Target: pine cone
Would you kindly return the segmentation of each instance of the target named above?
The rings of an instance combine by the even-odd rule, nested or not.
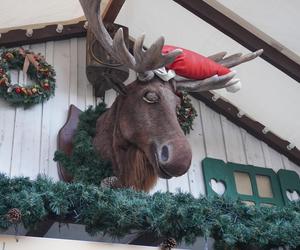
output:
[[[173,238],[169,238],[165,240],[164,241],[161,245],[161,250],[171,250],[171,249],[176,247],[177,245],[177,243],[175,239]]]
[[[7,217],[9,221],[10,222],[14,224],[16,224],[20,222],[22,218],[21,211],[17,208],[13,208],[9,210],[6,216],[7,216]]]
[[[104,188],[118,188],[119,186],[119,181],[117,177],[115,176],[111,176],[113,177],[108,177],[102,180],[101,183],[101,187]]]

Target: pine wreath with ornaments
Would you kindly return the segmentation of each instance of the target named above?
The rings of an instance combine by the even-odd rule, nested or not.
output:
[[[34,52],[20,48],[15,49],[2,49],[0,57],[0,96],[10,103],[18,106],[22,105],[26,107],[43,102],[53,96],[55,91],[55,72],[52,66],[46,62],[44,57],[40,54],[35,54]],[[27,74],[28,76],[34,83],[30,85],[24,85],[20,83],[15,83],[11,82],[10,70],[23,71],[24,75]]]
[[[176,114],[177,112],[177,118],[180,125],[185,135],[190,133],[190,131],[194,128],[192,127],[193,123],[193,122],[197,115],[197,113],[191,102],[191,100],[186,92],[176,92],[177,96],[181,99],[181,104],[177,109]]]

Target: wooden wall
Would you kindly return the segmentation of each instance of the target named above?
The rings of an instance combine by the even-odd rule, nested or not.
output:
[[[18,176],[23,175],[35,178],[38,173],[46,174],[56,179],[58,178],[56,164],[52,159],[56,148],[56,137],[59,130],[65,122],[69,105],[72,103],[83,109],[90,105],[94,105],[94,101],[92,87],[88,82],[85,76],[85,39],[79,39],[75,38],[73,39],[55,42],[50,42],[25,47],[45,55],[47,61],[54,66],[57,74],[57,85],[55,97],[44,103],[25,110],[21,107],[16,108],[10,106],[4,101],[0,99],[0,171],[6,173],[11,176]],[[12,72],[13,81],[22,81],[22,75],[17,72]]]
[[[0,171],[10,176],[28,176],[34,179],[39,173],[44,174],[58,179],[56,164],[53,160],[53,156],[56,149],[56,138],[59,130],[65,122],[69,105],[74,104],[83,110],[90,105],[95,105],[96,101],[93,96],[92,86],[88,82],[85,75],[85,38],[73,39],[55,42],[49,42],[28,47],[36,52],[40,52],[46,56],[46,60],[55,67],[57,74],[57,87],[55,97],[42,104],[26,110],[20,107],[16,108],[10,106],[4,101],[0,99]],[[193,103],[199,116],[195,120],[194,129],[188,137],[193,149],[193,159],[191,167],[188,173],[181,177],[168,180],[160,180],[152,192],[159,190],[175,192],[179,188],[184,191],[190,192],[196,196],[205,192],[202,175],[201,160],[207,156],[234,162],[272,168],[276,171],[282,168],[294,170],[300,174],[300,168],[262,142],[258,140],[220,115],[210,109],[202,103],[193,98]],[[116,96],[113,90],[106,92],[105,100],[110,106]],[[13,71],[13,80],[23,82],[22,75]]]

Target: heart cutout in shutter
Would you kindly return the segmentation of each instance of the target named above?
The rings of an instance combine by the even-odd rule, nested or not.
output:
[[[214,179],[211,179],[210,181],[210,185],[213,191],[219,195],[220,196],[221,196],[225,193],[226,189],[225,185],[222,181],[218,181]]]
[[[288,199],[291,201],[299,201],[300,199],[300,197],[297,191],[295,189],[292,193],[290,190],[286,190],[286,194]]]

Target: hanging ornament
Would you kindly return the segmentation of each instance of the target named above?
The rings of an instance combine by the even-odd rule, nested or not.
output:
[[[38,92],[37,88],[32,88],[31,90],[33,94],[36,94]]]
[[[49,83],[45,82],[43,86],[43,87],[45,90],[49,90],[50,88],[50,87]]]
[[[21,92],[21,88],[17,87],[16,89],[15,87],[15,92],[18,94],[22,93]]]

